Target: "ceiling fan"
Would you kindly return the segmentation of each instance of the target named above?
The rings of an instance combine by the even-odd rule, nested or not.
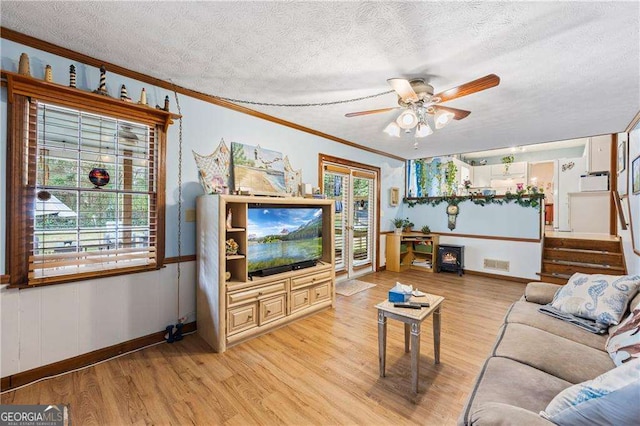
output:
[[[497,75],[492,74],[447,90],[434,95],[434,88],[423,79],[415,79],[409,80],[401,78],[393,78],[386,80],[397,94],[399,106],[387,108],[349,113],[345,114],[346,118],[386,112],[398,109],[405,110],[383,130],[391,136],[400,137],[400,130],[410,133],[411,129],[416,128],[415,137],[424,137],[434,133],[427,121],[427,115],[433,115],[434,124],[436,129],[440,129],[449,123],[452,119],[460,120],[465,118],[472,112],[440,105],[442,103],[491,88],[499,85],[500,79]]]

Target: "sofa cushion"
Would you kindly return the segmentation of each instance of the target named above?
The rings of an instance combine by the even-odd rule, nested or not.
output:
[[[546,304],[550,303],[553,299],[556,293],[563,286],[555,284],[540,282],[530,282],[525,289],[524,297],[526,301],[533,303],[541,304]]]
[[[529,426],[552,426],[553,424],[538,414],[515,406],[501,403],[484,403],[477,408],[471,415],[470,424],[477,426],[487,425],[488,426],[520,426],[524,425]]]
[[[631,361],[632,358],[640,358],[640,305],[634,311],[630,313],[628,317],[622,321],[620,325],[616,327],[615,331],[612,331],[606,345],[606,349],[616,365],[620,366],[623,363]]]
[[[606,326],[618,324],[626,310],[630,299],[635,296],[640,285],[640,275],[619,276],[575,273],[566,285],[559,290],[551,303],[552,307],[561,311],[581,318],[585,318]]]
[[[539,329],[522,324],[508,323],[499,344],[495,350],[494,355],[511,359],[517,361],[553,375],[570,383],[579,383],[593,378],[615,367],[607,352],[590,347]]]
[[[499,357],[490,357],[485,364],[468,399],[465,411],[461,414],[460,423],[467,425],[471,423],[475,414],[484,404],[493,403],[500,403],[514,406],[537,413],[545,409],[549,402],[561,391],[571,386],[571,383],[549,374],[513,360]]]
[[[640,359],[635,359],[589,381],[575,385],[564,390],[553,399],[545,410],[539,414],[559,425],[599,424],[624,425],[637,425],[640,418]]]
[[[506,318],[506,323],[516,323],[523,324],[543,330],[556,335],[600,350],[604,350],[607,336],[591,333],[587,331],[550,316],[538,312],[539,305],[522,301],[518,301],[513,306]]]

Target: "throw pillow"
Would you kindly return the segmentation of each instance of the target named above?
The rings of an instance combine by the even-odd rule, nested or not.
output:
[[[571,386],[558,394],[540,414],[544,418],[558,425],[606,424],[617,425],[636,425],[640,416],[640,363],[640,359],[634,359],[599,376],[592,380]]]
[[[612,331],[606,343],[606,349],[616,365],[631,361],[634,358],[640,358],[640,306],[638,306],[626,319],[622,321],[620,325],[616,327],[615,331]]]
[[[618,324],[624,314],[630,299],[635,296],[640,285],[640,276],[636,275],[630,276],[593,275],[577,273],[570,278],[568,283],[557,292],[551,304],[557,310],[579,317],[589,319],[606,326]]]

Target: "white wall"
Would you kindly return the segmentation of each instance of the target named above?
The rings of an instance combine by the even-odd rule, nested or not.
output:
[[[159,271],[21,290],[3,288],[0,292],[1,326],[0,373],[2,377],[162,330],[167,325],[186,315],[189,322],[195,320],[195,262],[184,263],[179,292],[174,264]],[[197,177],[197,170],[191,151],[207,154],[213,151],[223,137],[228,145],[233,141],[259,145],[287,154],[294,169],[303,169],[303,181],[318,184],[318,154],[323,153],[381,167],[381,230],[391,230],[390,220],[401,207],[389,207],[389,187],[404,187],[404,163],[191,98],[179,94],[183,117],[183,210],[195,208],[195,197],[203,193]],[[29,55],[32,75],[42,79],[46,63],[52,65],[55,83],[67,85],[69,64],[76,64],[78,88],[90,91],[98,87],[99,73],[97,69],[6,40],[1,40],[1,65],[3,70],[16,72],[19,55],[24,51]],[[177,256],[178,162],[178,122],[168,132],[167,163],[166,257]],[[162,104],[165,96],[169,94],[171,111],[177,112],[175,98],[171,92],[107,72],[107,87],[112,96],[119,94],[120,84],[126,84],[130,97],[137,99],[142,88],[146,88],[149,105]],[[6,149],[6,89],[2,88],[1,104],[0,175],[4,178],[6,171],[4,160]],[[182,255],[195,254],[195,223],[186,223],[182,214]],[[0,273],[4,273],[5,219],[2,211],[0,239]],[[4,201],[5,187],[0,187],[0,200]],[[176,300],[178,294],[181,300],[179,309]]]

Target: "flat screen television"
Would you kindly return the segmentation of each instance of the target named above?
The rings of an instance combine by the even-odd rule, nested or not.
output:
[[[249,276],[261,276],[315,265],[316,261],[322,257],[322,207],[268,205],[260,204],[250,205],[248,207],[248,222],[247,226],[248,240],[247,260]]]

